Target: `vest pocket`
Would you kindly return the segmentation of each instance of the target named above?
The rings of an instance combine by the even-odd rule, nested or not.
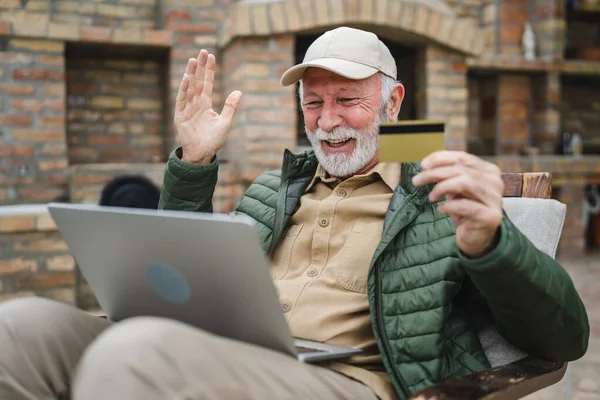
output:
[[[303,224],[296,225],[291,225],[287,231],[284,237],[275,253],[271,266],[271,273],[272,279],[278,280],[283,278],[288,273],[290,265],[292,253],[298,237],[303,228]]]
[[[351,291],[364,294],[367,290],[367,281],[370,264],[375,251],[381,240],[383,225],[381,222],[370,222],[356,221],[348,235],[340,254],[340,259],[336,271],[336,279],[338,284],[345,289]]]

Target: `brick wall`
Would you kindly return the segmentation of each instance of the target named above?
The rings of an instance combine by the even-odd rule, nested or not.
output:
[[[64,46],[62,42],[45,40],[33,40],[21,38],[7,39],[6,49],[0,52],[0,203],[16,203],[29,201],[42,202],[51,200],[63,192],[67,182],[64,171],[67,166],[64,124],[65,113]]]
[[[224,84],[223,91],[228,94],[234,90],[241,90],[243,94],[241,105],[231,130],[225,153],[227,158],[236,165],[241,177],[247,184],[259,174],[267,170],[281,167],[283,149],[288,148],[294,149],[296,142],[297,116],[296,111],[297,103],[295,86],[282,87],[280,83],[281,74],[294,63],[294,39],[290,35],[265,39],[240,39],[230,44],[223,52],[224,66],[223,75],[228,77]]]
[[[40,208],[33,212],[18,216],[0,216],[0,302],[12,298],[30,296],[41,296],[51,298],[71,304],[75,303],[75,276],[74,271],[75,263],[66,246],[49,215]]]
[[[110,27],[115,27],[120,26],[130,28],[153,28],[157,26],[158,9],[159,3],[155,0],[113,0],[109,2],[100,2],[80,0],[76,1],[68,0],[56,0],[49,3],[51,4],[49,12],[51,21],[66,23]],[[45,2],[38,2],[38,4],[46,6]]]
[[[417,113],[420,119],[439,119],[446,122],[446,141],[448,148],[456,150],[466,150],[468,141],[468,102],[467,69],[464,58],[439,47],[430,46],[418,53],[417,62]]]
[[[517,56],[522,54],[522,47],[521,43],[526,21],[530,21],[530,0],[514,0],[512,1],[503,1],[497,2],[498,12],[498,22],[497,27],[499,40],[497,49],[498,53],[504,56]]]
[[[529,76],[513,75],[501,75],[498,79],[498,90],[497,117],[499,121],[496,134],[499,154],[521,154],[529,144],[531,128],[531,80]]]
[[[67,60],[67,99],[68,105],[67,128],[69,163],[74,164],[92,163],[137,162],[157,162],[165,159],[164,137],[165,131],[165,114],[166,110],[164,89],[166,72],[163,65],[157,61],[145,61],[134,59],[113,59],[73,58]]]

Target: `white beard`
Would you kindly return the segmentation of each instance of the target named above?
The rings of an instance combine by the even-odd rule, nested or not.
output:
[[[312,131],[305,127],[306,134],[313,147],[316,156],[319,162],[329,175],[337,177],[346,177],[354,175],[364,167],[374,156],[379,146],[379,125],[382,118],[378,117],[377,121],[369,127],[360,130],[342,127],[336,129],[331,132],[326,132],[320,128]],[[325,154],[321,141],[329,139],[336,140],[343,140],[350,138],[355,139],[355,147],[351,155],[343,153],[335,153]]]

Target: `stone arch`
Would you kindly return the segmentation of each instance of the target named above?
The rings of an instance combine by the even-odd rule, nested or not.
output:
[[[226,47],[235,37],[263,36],[318,31],[342,25],[357,26],[367,26],[376,33],[394,40],[430,43],[436,43],[468,56],[478,56],[484,51],[484,34],[472,20],[458,18],[449,8],[431,6],[432,2],[414,2],[410,0],[329,0],[286,0],[277,2],[262,2],[258,3],[239,1],[233,4],[219,37],[219,47]]]

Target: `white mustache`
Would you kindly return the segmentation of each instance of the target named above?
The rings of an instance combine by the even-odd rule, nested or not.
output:
[[[362,130],[351,129],[351,128],[340,127],[330,132],[327,132],[320,128],[318,128],[314,131],[310,132],[310,134],[315,136],[319,140],[338,140],[355,139],[367,132],[362,132]]]

